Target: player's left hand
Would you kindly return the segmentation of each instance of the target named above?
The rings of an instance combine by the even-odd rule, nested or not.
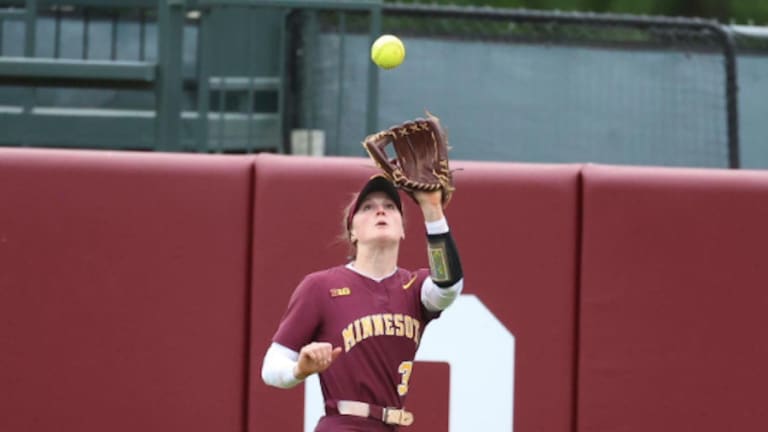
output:
[[[438,205],[442,206],[442,190],[438,190],[434,191],[416,191],[412,192],[413,196],[416,201],[420,206],[427,205]]]
[[[426,221],[430,222],[438,220],[443,217],[443,193],[440,189],[436,191],[415,191],[411,192],[414,199],[419,205]]]

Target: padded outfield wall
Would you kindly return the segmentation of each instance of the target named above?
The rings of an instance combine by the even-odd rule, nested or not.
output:
[[[294,286],[305,273],[343,262],[346,248],[336,241],[342,208],[363,180],[374,171],[368,160],[357,158],[305,158],[272,155],[228,156],[7,149],[0,150],[0,413],[0,430],[224,431],[305,430],[319,410],[311,385],[287,391],[266,387],[259,379],[261,359]],[[764,288],[768,273],[760,258],[768,240],[768,174],[762,172],[578,165],[455,162],[458,191],[446,212],[465,261],[466,294],[425,332],[408,405],[417,415],[412,431],[614,431],[760,429],[768,427],[760,391],[768,382],[768,344],[762,336],[768,303]],[[416,206],[405,200],[409,221],[401,262],[404,267],[425,266],[424,240]]]

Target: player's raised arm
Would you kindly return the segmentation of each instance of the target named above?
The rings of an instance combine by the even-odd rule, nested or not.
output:
[[[434,192],[414,192],[413,197],[420,207],[425,220],[428,244],[428,254],[431,277],[425,280],[422,290],[422,302],[428,310],[436,311],[446,309],[460,293],[463,288],[463,272],[457,248],[443,212],[443,193],[439,190]]]
[[[362,143],[369,155],[396,186],[408,193],[419,204],[425,220],[427,229],[429,262],[432,277],[425,279],[421,292],[422,302],[428,310],[435,311],[444,309],[450,305],[459,294],[463,286],[463,273],[457,249],[448,227],[443,211],[450,201],[455,190],[452,172],[449,166],[448,152],[449,148],[447,135],[438,118],[427,111],[427,117],[406,122],[369,136]],[[396,156],[390,159],[387,151],[390,145]]]

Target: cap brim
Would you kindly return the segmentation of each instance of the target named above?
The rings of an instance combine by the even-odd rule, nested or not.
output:
[[[399,211],[402,213],[402,204],[399,192],[391,181],[388,178],[378,175],[371,178],[363,187],[357,197],[353,210],[353,214],[357,212],[362,201],[370,194],[374,192],[383,192],[395,203]]]
[[[354,205],[350,207],[346,222],[348,230],[350,228],[353,216],[356,214],[361,204],[370,193],[377,192],[381,192],[387,195],[395,204],[401,214],[402,214],[402,203],[399,192],[391,181],[386,177],[382,175],[376,175],[369,179],[355,198]]]

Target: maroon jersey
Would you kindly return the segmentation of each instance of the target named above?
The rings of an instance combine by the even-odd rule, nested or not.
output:
[[[414,358],[423,332],[428,322],[440,314],[424,309],[420,299],[422,283],[429,274],[429,269],[421,269],[415,272],[399,269],[392,275],[378,282],[361,275],[343,265],[307,275],[294,292],[273,341],[298,352],[305,345],[314,341],[331,343],[333,347],[342,347],[342,353],[332,365],[319,376],[323,395],[326,401],[337,400],[349,400],[365,402],[382,406],[402,408],[408,391],[408,382],[412,372]],[[346,424],[356,423],[377,427],[370,419],[343,416],[337,420]],[[388,427],[381,430],[392,430]]]

